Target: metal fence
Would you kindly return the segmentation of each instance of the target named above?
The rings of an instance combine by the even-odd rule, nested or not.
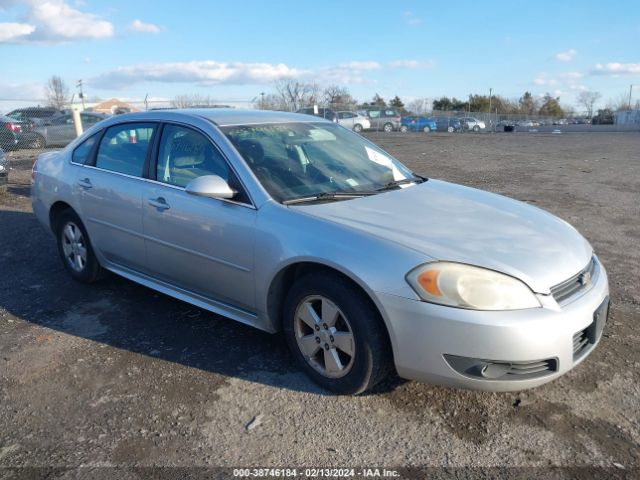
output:
[[[446,111],[430,111],[417,115],[389,107],[360,106],[352,104],[321,104],[289,109],[324,117],[359,132],[381,132],[406,137],[410,132],[456,134],[472,134],[512,132],[532,134],[537,133],[580,133],[640,131],[640,111],[617,112],[612,119],[614,124],[593,124],[590,118],[583,114],[567,118],[519,114],[502,114],[498,112]],[[122,100],[113,99],[102,102],[75,103],[62,110],[36,108],[30,112],[29,108],[40,107],[43,101],[0,100],[0,143],[0,148],[9,153],[30,150],[31,155],[45,149],[63,147],[75,138],[77,131],[73,111],[81,112],[79,118],[82,124],[78,130],[86,129],[104,117],[129,112],[175,108],[176,102],[167,100]],[[194,106],[213,108],[224,107],[241,109],[261,107],[260,100],[218,100],[207,98],[203,104]]]

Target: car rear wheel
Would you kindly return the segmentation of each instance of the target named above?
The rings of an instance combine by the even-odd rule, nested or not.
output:
[[[423,129],[424,134],[425,133],[429,133],[431,130],[429,126],[425,126]]]
[[[388,375],[392,364],[388,338],[379,313],[365,295],[349,281],[340,276],[327,273],[307,274],[296,282],[287,295],[285,303],[283,328],[288,345],[297,361],[309,376],[321,387],[339,394],[359,394],[371,388]]]
[[[362,125],[358,124],[355,124],[353,127],[353,131],[357,133],[358,133],[362,132],[363,128]]]
[[[450,126],[447,128],[447,132],[449,133],[453,133],[454,131],[454,127]]]
[[[390,123],[385,123],[383,127],[384,132],[392,132],[393,130],[393,125]]]
[[[57,241],[59,254],[67,271],[74,279],[83,283],[91,283],[99,279],[102,275],[103,271],[95,255],[85,228],[77,215],[71,210],[64,210],[55,220],[55,230]]]
[[[45,147],[46,145],[46,141],[44,137],[40,135],[37,135],[33,140],[30,145],[31,150],[32,149],[40,149]]]
[[[473,127],[473,131],[475,132],[479,132],[480,128],[478,125],[476,125]]]
[[[408,131],[408,127],[405,125],[404,125],[400,127],[400,132],[405,133]]]

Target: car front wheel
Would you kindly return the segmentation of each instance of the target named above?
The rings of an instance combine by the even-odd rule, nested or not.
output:
[[[480,131],[480,127],[477,125],[473,127],[473,131],[475,132],[479,132]]]
[[[408,131],[408,127],[405,125],[404,125],[400,127],[400,132],[405,133]]]
[[[450,126],[447,129],[448,133],[453,133],[454,131],[454,127]]]
[[[425,126],[423,129],[424,134],[425,133],[429,133],[431,130],[429,126]]]
[[[353,131],[357,133],[358,133],[362,132],[363,128],[362,125],[358,124],[355,124],[353,127]]]
[[[392,132],[393,130],[393,125],[390,123],[385,123],[383,127],[384,132]]]
[[[359,394],[371,388],[388,375],[392,364],[388,338],[379,313],[366,296],[349,281],[338,275],[319,273],[306,275],[296,282],[289,292],[285,301],[283,329],[290,349],[298,362],[308,375],[321,387],[339,394]]]
[[[91,283],[99,279],[102,273],[102,269],[95,255],[85,228],[77,215],[72,210],[64,210],[55,220],[55,230],[57,241],[59,254],[66,269],[74,279],[83,283]]]

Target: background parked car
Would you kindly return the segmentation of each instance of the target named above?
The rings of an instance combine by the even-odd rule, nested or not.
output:
[[[8,183],[9,163],[3,150],[0,147],[0,188],[4,186]]]
[[[367,130],[371,128],[371,123],[367,117],[354,112],[344,111],[337,112],[339,124],[356,132],[360,132],[363,130]]]
[[[461,131],[463,127],[459,119],[451,117],[436,117],[435,120],[437,128],[437,131],[442,131],[451,133]]]
[[[463,117],[459,119],[462,125],[464,130],[471,130],[477,132],[486,128],[485,122],[477,119],[473,117]]]
[[[27,107],[25,108],[15,109],[8,113],[7,116],[19,122],[30,122],[37,126],[55,117],[69,112],[51,107]]]
[[[401,120],[400,132],[415,131],[422,131],[426,133],[437,130],[437,124],[433,119],[425,117],[420,117],[411,116],[407,117],[402,117]]]
[[[7,116],[0,116],[0,148],[7,151],[17,149],[23,142],[24,137],[23,134],[23,126],[28,129],[28,124],[24,125],[12,118]]]
[[[401,128],[401,116],[397,111],[391,108],[373,108],[365,111],[368,118],[369,118],[372,130],[381,130],[386,132],[397,131]]]
[[[65,146],[77,137],[74,122],[71,114],[65,114],[54,117],[46,121],[41,125],[36,127],[33,133],[35,137],[31,139],[29,145],[33,148],[43,148],[47,146]],[[80,116],[83,127],[83,129],[87,129],[102,120],[109,116],[103,114],[87,112],[82,112]]]
[[[328,108],[320,107],[322,108],[317,108],[317,114],[314,107],[309,107],[297,110],[296,113],[300,113],[305,114],[317,116],[333,122],[338,122],[338,114],[334,111]]]

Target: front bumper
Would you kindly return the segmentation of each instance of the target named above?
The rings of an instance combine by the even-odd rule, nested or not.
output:
[[[376,293],[390,333],[396,368],[401,377],[431,383],[462,388],[493,391],[513,391],[534,387],[548,382],[564,374],[586,358],[600,340],[600,336],[581,350],[578,356],[573,354],[575,337],[594,322],[594,313],[609,296],[608,280],[605,269],[598,263],[599,273],[588,291],[560,306],[549,296],[539,296],[544,306],[540,308],[510,311],[475,311],[437,305],[388,294]],[[549,360],[554,369],[534,375],[511,376],[508,378],[488,379],[461,373],[451,366],[451,357],[489,360],[520,365]]]

